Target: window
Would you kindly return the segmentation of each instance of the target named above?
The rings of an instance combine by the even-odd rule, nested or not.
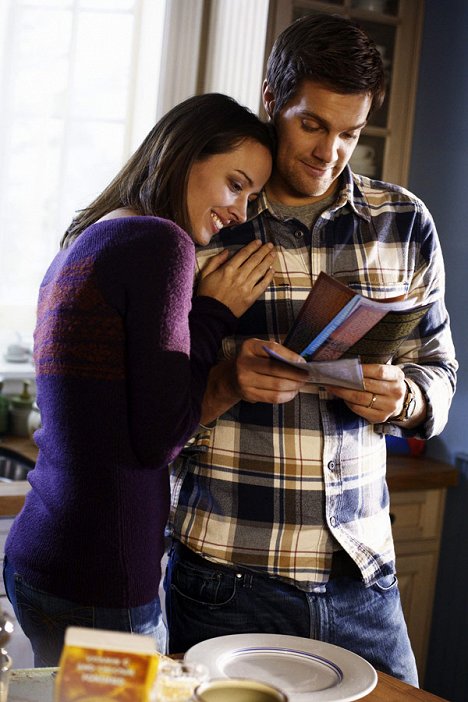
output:
[[[2,0],[0,11],[0,224],[0,328],[30,334],[34,325],[34,312],[39,284],[76,209],[89,203],[115,174],[155,122],[159,72],[166,0]]]
[[[0,348],[15,340],[15,332],[29,343],[34,325],[36,298],[41,280],[75,211],[89,203],[108,183],[162,114],[189,95],[215,90],[228,93],[256,111],[259,105],[268,0],[124,0],[0,0]]]

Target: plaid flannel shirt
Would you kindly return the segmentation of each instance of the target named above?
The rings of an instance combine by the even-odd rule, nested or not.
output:
[[[192,444],[172,466],[172,507],[169,527],[172,534],[196,552],[213,561],[241,567],[282,579],[306,591],[321,590],[328,579],[333,551],[337,544],[348,552],[360,568],[366,585],[395,570],[386,470],[385,433],[404,434],[404,430],[390,423],[374,425],[350,411],[344,403],[310,384],[291,401],[281,405],[238,403],[195,437]],[[426,439],[444,429],[455,385],[457,367],[444,298],[444,268],[439,242],[431,215],[420,200],[402,188],[352,174],[347,167],[336,202],[320,215],[310,231],[296,219],[278,220],[263,193],[249,221],[240,227],[222,230],[207,247],[198,250],[198,267],[225,247],[234,252],[254,238],[274,242],[278,253],[274,280],[264,295],[242,316],[235,337],[224,339],[222,357],[231,359],[244,339],[254,337],[281,341],[322,269],[365,296],[382,299],[405,295],[419,304],[434,302],[427,315],[393,360],[421,387],[427,402],[427,421],[412,434]]]

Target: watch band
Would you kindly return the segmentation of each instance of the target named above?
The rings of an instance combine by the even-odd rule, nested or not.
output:
[[[406,421],[411,418],[416,408],[416,396],[411,383],[405,378],[406,392],[401,412],[397,415],[390,418],[390,421],[395,422],[402,422]]]

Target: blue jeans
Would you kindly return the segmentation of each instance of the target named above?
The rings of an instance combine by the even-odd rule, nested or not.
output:
[[[34,662],[36,667],[57,666],[63,646],[65,631],[68,626],[75,626],[144,634],[153,636],[158,651],[164,653],[166,648],[166,630],[161,614],[161,607],[159,597],[147,604],[129,609],[86,606],[46,593],[27,584],[5,556],[3,574],[7,596],[13,607],[17,618],[24,632],[29,639],[34,653]]]
[[[329,581],[324,593],[307,593],[279,580],[242,569],[233,569],[201,559],[188,558],[176,544],[171,550],[165,577],[166,607],[169,635],[169,652],[180,653],[201,641],[221,635],[245,633],[275,633],[311,638],[334,644],[354,652],[368,661],[377,669],[413,685],[418,686],[417,670],[403,615],[396,576],[384,576],[374,585],[366,588],[361,580],[346,575]]]

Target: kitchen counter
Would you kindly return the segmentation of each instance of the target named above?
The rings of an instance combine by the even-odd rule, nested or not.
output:
[[[404,455],[389,455],[388,459],[387,480],[390,491],[397,492],[414,490],[443,489],[457,484],[458,471],[452,466],[443,462],[422,456],[415,457]],[[13,516],[22,508],[25,496],[30,488],[28,481],[17,481],[10,483],[0,483],[0,516]],[[37,458],[38,450],[32,439],[7,436],[0,440],[0,446],[13,451],[33,461]]]
[[[8,698],[8,702],[52,702],[53,696],[54,679],[57,668],[44,668],[42,669],[20,669],[12,671]],[[362,702],[407,702],[411,700],[422,702],[444,702],[444,699],[418,688],[411,686],[383,673],[378,673],[378,682],[376,688],[368,695],[362,698]]]
[[[439,489],[457,485],[458,477],[458,471],[454,466],[423,456],[397,455],[393,454],[388,456],[387,463],[387,481],[389,490],[395,492],[413,490]]]
[[[32,439],[28,438],[10,436],[6,436],[0,439],[0,450],[2,447],[16,452],[21,455],[35,462],[37,458],[38,448]]]
[[[8,517],[16,515],[21,509],[24,503],[25,497],[30,488],[29,482],[25,480],[21,480],[8,483],[4,482],[0,482],[0,517]],[[34,442],[29,438],[7,436],[0,439],[0,449],[4,448],[14,452],[35,462],[37,457],[38,449]]]

